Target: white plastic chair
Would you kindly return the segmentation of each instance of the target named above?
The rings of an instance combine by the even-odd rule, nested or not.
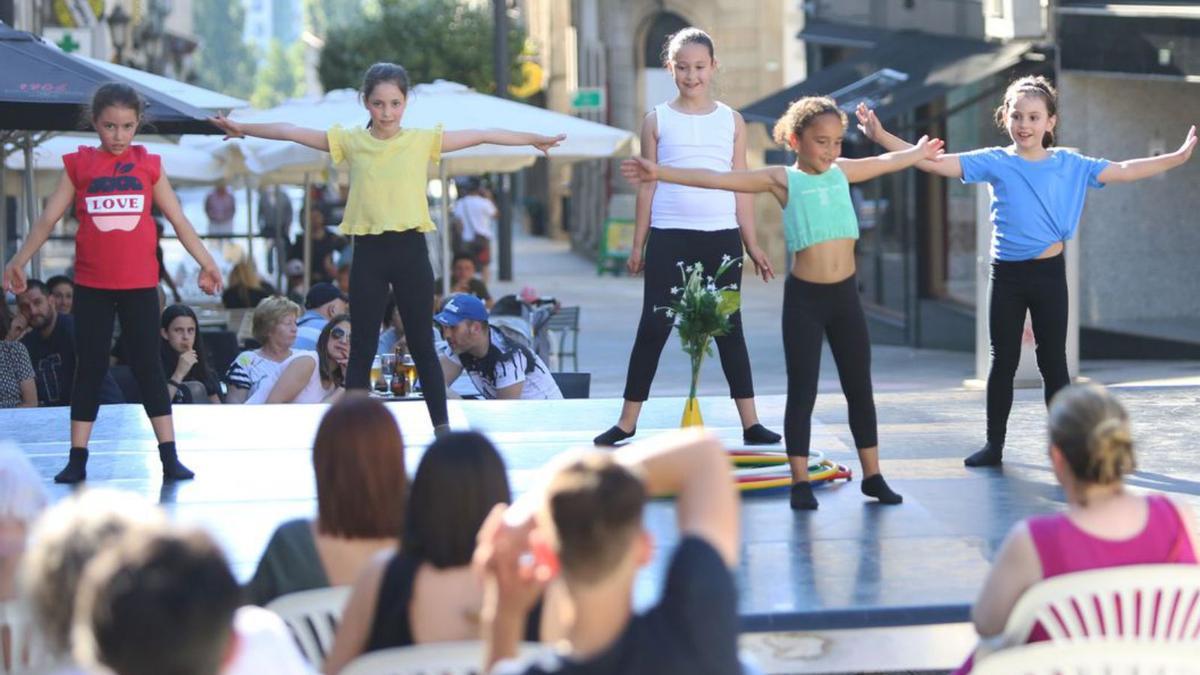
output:
[[[1171,564],[1125,566],[1093,570],[1050,578],[1035,585],[1022,595],[1010,615],[997,647],[1002,648],[1025,644],[1035,624],[1040,624],[1053,642],[1118,638],[1159,643],[1194,642],[1200,640],[1200,566]]]
[[[280,616],[287,625],[303,655],[319,672],[332,647],[338,624],[351,590],[350,586],[338,586],[286,594],[270,602],[265,608]]]
[[[354,660],[341,670],[341,675],[479,675],[482,671],[485,645],[480,641],[456,641],[450,642],[427,643],[378,651],[365,654]],[[536,643],[526,643],[519,645],[518,654],[523,659],[549,647]]]
[[[1011,649],[992,655],[978,662],[971,671],[977,675],[1200,675],[1200,662],[1197,645],[1166,645],[1135,641],[1089,641],[1063,643],[1044,642]]]
[[[24,672],[30,669],[48,664],[49,660],[39,634],[31,622],[24,608],[16,601],[0,602],[0,675],[7,675]],[[6,641],[8,649],[4,649]]]

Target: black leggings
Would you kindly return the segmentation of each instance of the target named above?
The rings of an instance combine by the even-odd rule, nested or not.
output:
[[[1066,357],[1066,343],[1068,319],[1068,293],[1065,271],[1065,257],[1061,254],[1050,258],[1021,261],[996,261],[992,262],[989,319],[989,330],[991,346],[991,364],[987,382],[987,439],[994,447],[1005,443],[1007,422],[1013,399],[1013,381],[1019,364],[1026,312],[1030,315],[1036,346],[1037,364],[1043,379],[1046,406],[1058,391],[1068,385],[1070,380]]]
[[[788,384],[784,427],[786,451],[789,456],[808,456],[810,451],[811,419],[817,393],[823,337],[828,337],[849,411],[849,424],[857,449],[877,446],[877,424],[870,370],[871,350],[865,317],[858,294],[856,276],[831,284],[810,283],[789,275],[785,284],[782,324],[785,359]]]
[[[629,364],[624,395],[624,400],[641,402],[647,400],[662,351],[671,333],[673,320],[656,307],[665,307],[675,299],[669,290],[682,284],[681,272],[678,261],[687,266],[699,261],[707,274],[715,273],[725,255],[735,259],[743,254],[740,230],[733,228],[711,232],[676,229],[655,229],[651,228],[645,254],[643,307]],[[741,311],[730,315],[731,327],[729,334],[715,338],[722,368],[729,386],[731,398],[744,399],[754,397],[751,369],[742,326]],[[737,284],[740,290],[743,269],[735,265],[716,281],[718,285]]]
[[[350,283],[351,311],[351,348],[346,377],[346,389],[368,389],[370,368],[378,346],[378,337],[389,293],[393,296],[405,330],[406,339],[422,385],[422,391],[432,424],[436,426],[448,423],[445,382],[433,338],[433,309],[434,279],[424,234],[415,230],[388,232],[377,235],[359,235],[355,237]]]
[[[121,290],[99,289],[76,285],[72,312],[74,316],[76,363],[71,402],[71,421],[94,422],[97,417],[101,387],[108,370],[115,316],[120,318],[123,339],[131,369],[142,394],[144,408],[150,419],[171,414],[170,398],[160,356],[159,318],[160,308],[157,288]]]

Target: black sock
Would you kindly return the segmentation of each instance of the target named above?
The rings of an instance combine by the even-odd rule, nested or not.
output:
[[[86,479],[86,465],[89,453],[87,447],[71,447],[69,453],[69,459],[66,467],[61,470],[54,478],[55,483],[61,483],[72,484],[80,482]]]
[[[194,478],[194,473],[178,460],[174,441],[161,443],[158,445],[160,458],[162,464],[164,481],[188,480]]]
[[[818,502],[813,493],[812,487],[810,481],[798,481],[791,486],[790,499],[791,510],[816,510],[819,506]]]
[[[989,441],[978,451],[964,459],[964,464],[969,467],[999,466],[1002,462],[1003,443],[994,444]]]
[[[903,501],[903,497],[891,489],[887,484],[881,474],[875,474],[863,480],[861,486],[861,490],[864,495],[875,498],[880,502],[884,504],[898,504]]]
[[[636,426],[632,431],[626,432],[616,424],[609,429],[594,438],[594,444],[600,446],[612,446],[620,442],[628,439],[635,435],[636,431]]]
[[[775,444],[780,442],[783,437],[779,434],[769,430],[760,423],[757,423],[743,431],[743,439],[746,444],[761,445]]]

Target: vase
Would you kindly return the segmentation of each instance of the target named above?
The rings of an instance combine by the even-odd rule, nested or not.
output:
[[[698,400],[696,397],[689,397],[686,402],[681,421],[681,428],[699,426],[703,426],[703,421]]]

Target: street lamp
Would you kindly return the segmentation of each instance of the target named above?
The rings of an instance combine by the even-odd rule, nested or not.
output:
[[[131,17],[127,14],[122,5],[117,4],[110,14],[107,20],[116,54],[115,61],[120,65],[123,61],[123,51],[130,44],[132,31]]]

